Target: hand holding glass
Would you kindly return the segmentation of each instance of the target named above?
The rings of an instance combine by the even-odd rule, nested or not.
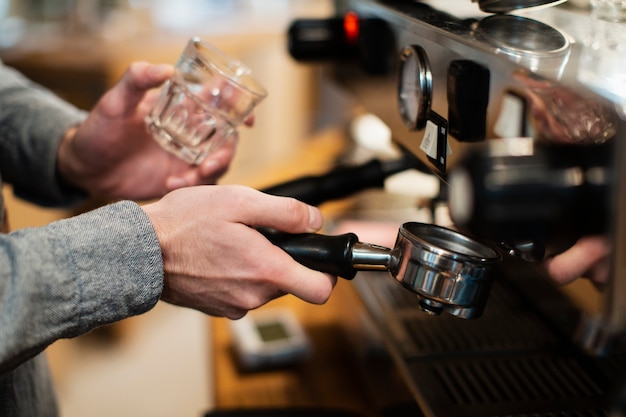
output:
[[[251,114],[256,105],[267,95],[266,89],[251,75],[251,70],[239,61],[228,56],[196,37],[190,40],[175,66],[175,73],[163,88],[152,110],[146,119],[146,123],[153,136],[165,149],[191,164],[198,164],[209,154],[219,148]]]

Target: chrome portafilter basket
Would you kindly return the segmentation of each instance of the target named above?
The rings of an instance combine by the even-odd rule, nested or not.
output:
[[[481,316],[486,303],[493,279],[493,270],[500,260],[498,253],[488,246],[450,229],[430,224],[411,222],[404,224],[400,227],[394,248],[391,252],[391,257],[388,270],[391,276],[404,287],[418,294],[420,306],[427,313],[437,315],[444,311],[455,316],[463,318],[475,318]]]
[[[444,311],[461,318],[475,318],[480,316],[484,309],[493,279],[494,268],[500,261],[500,255],[490,247],[450,229],[431,224],[409,222],[400,226],[394,248],[390,248],[361,242],[354,233],[335,236],[316,234],[287,234],[264,229],[260,229],[273,243],[280,247],[305,266],[348,279],[353,279],[358,271],[368,270],[388,271],[392,278],[405,288],[417,294],[422,310],[430,314],[437,315]]]

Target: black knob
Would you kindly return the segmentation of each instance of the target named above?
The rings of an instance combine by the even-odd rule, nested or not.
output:
[[[288,49],[290,54],[294,59],[305,62],[318,61],[353,61],[359,64],[364,71],[369,74],[385,74],[393,69],[395,55],[395,38],[392,30],[384,20],[376,18],[362,18],[352,11],[343,16],[324,19],[310,19],[294,20],[288,30]]]
[[[521,155],[504,152],[490,152],[490,147],[483,147],[468,154],[451,172],[449,178],[449,201],[451,217],[457,226],[467,230],[473,234],[505,245],[512,248],[532,245],[533,258],[541,258],[561,252],[570,247],[580,236],[606,232],[609,215],[610,181],[610,145],[581,146],[577,145],[535,145],[531,153]]]
[[[449,133],[459,141],[466,142],[476,142],[484,140],[486,136],[486,126],[487,110],[489,95],[490,71],[481,65],[469,60],[456,60],[451,62],[448,70],[447,83],[448,115]]]
[[[356,50],[351,42],[346,38],[344,30],[344,19],[337,17],[326,19],[311,19],[295,20],[290,26],[288,32],[288,49],[291,56],[298,61],[322,61],[338,59],[343,59],[356,56]]]

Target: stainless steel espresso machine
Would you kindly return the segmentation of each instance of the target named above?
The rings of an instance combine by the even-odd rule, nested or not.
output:
[[[289,50],[295,60],[323,63],[326,77],[390,127],[394,141],[441,180],[441,198],[447,201],[458,231],[497,248],[503,260],[485,296],[475,298],[479,314],[462,315],[443,297],[423,295],[416,297],[379,272],[360,272],[369,276],[354,281],[378,328],[387,349],[414,396],[417,409],[426,416],[616,416],[625,415],[626,359],[623,338],[626,328],[626,110],[626,25],[597,19],[590,10],[556,1],[486,0],[337,0],[335,16],[325,19],[294,21],[289,31]],[[609,278],[602,292],[601,306],[592,313],[583,309],[558,287],[538,273],[537,262],[569,249],[581,236],[604,235],[612,245]]]

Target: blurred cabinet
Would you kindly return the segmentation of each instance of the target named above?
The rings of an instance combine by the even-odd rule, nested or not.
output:
[[[64,99],[82,109],[87,110],[91,108],[108,87],[108,76],[106,66],[101,57],[79,52],[65,50],[8,55],[2,58],[5,64],[17,69],[32,80],[48,88]]]

